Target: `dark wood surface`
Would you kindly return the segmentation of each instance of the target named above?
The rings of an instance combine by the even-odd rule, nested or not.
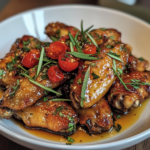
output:
[[[0,13],[0,21],[1,21],[7,18],[20,12],[34,8],[45,6],[61,4],[88,4],[97,5],[98,3],[98,1],[96,0],[56,0],[58,1],[54,0],[10,0],[5,7],[4,7]],[[24,147],[20,145],[15,143],[1,135],[0,136],[0,150],[9,150],[13,149],[14,150],[29,150],[29,149]],[[125,149],[123,150],[150,150],[150,138],[133,146]]]

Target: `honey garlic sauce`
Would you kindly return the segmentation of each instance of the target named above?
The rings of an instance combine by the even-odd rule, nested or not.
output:
[[[107,132],[103,132],[102,134],[89,136],[85,131],[80,128],[71,136],[69,136],[75,140],[74,144],[75,143],[81,143],[94,142],[99,140],[103,140],[109,138],[110,138],[119,134],[127,129],[133,125],[139,118],[142,113],[146,107],[148,103],[150,100],[150,98],[146,100],[137,108],[132,110],[131,109],[129,113],[125,115],[121,115],[121,118],[116,120],[115,124],[120,124],[122,126],[122,130],[121,128],[120,132],[116,132],[113,128],[111,131]],[[19,122],[14,119],[12,120],[21,128],[27,132],[33,135],[44,139],[53,141],[66,143],[66,139],[63,138],[63,136],[61,136],[49,133],[45,131],[37,130],[28,129],[24,127],[23,123]]]

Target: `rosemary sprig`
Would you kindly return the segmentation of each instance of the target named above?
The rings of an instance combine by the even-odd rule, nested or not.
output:
[[[70,42],[70,48],[71,52],[74,52],[74,50],[72,42]]]
[[[120,59],[120,55],[117,54],[111,51],[110,51],[107,53],[106,54],[114,59],[118,60],[119,61],[124,62]]]
[[[21,75],[25,76],[30,79],[29,80],[29,81],[34,84],[42,88],[47,91],[60,95],[63,95],[59,93],[50,88],[47,87],[33,80],[31,77],[24,73],[21,73]]]
[[[85,93],[86,89],[89,76],[90,72],[90,66],[89,66],[85,74],[85,76],[83,82],[81,93],[81,97],[80,106],[83,107],[83,103],[85,99]]]
[[[92,24],[91,26],[84,31],[84,33],[88,32],[93,26]]]
[[[123,82],[122,78],[121,78],[116,70],[116,66],[114,58],[113,60],[113,64],[112,68],[114,72],[115,76],[116,74],[119,79],[121,83],[122,83],[126,90],[130,91],[127,87],[125,83]]]
[[[98,60],[99,58],[91,56],[90,54],[86,54],[77,52],[67,52],[67,53],[72,55],[78,58],[88,60]]]
[[[58,39],[52,36],[50,37],[53,42],[58,41]]]
[[[72,101],[69,99],[63,99],[59,98],[57,99],[52,99],[48,101]]]
[[[17,67],[22,69],[23,71],[28,72],[28,70],[26,70],[26,69],[19,65]]]
[[[86,32],[87,36],[90,38],[94,45],[98,48],[98,46],[96,42],[92,36]]]

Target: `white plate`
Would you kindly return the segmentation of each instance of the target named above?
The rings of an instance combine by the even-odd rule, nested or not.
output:
[[[133,49],[133,54],[139,57],[143,57],[148,60],[150,55],[150,25],[141,20],[124,13],[117,11],[105,8],[100,7],[77,5],[65,5],[63,6],[47,7],[33,10],[25,12],[10,18],[0,23],[0,53],[2,58],[8,51],[15,40],[25,34],[28,35],[32,35],[44,41],[48,41],[48,39],[44,33],[44,27],[50,22],[57,22],[55,21],[63,22],[69,25],[72,25],[80,29],[80,23],[82,19],[84,22],[84,29],[94,24],[94,28],[104,27],[108,27],[115,28],[122,33],[122,41],[131,45]],[[146,138],[150,137],[150,101],[139,119],[132,127],[114,137],[101,141],[90,143],[85,144],[81,144],[65,145],[61,143],[45,140],[34,136],[26,132],[20,128],[10,120],[5,120],[0,118],[0,133],[10,139],[19,144],[23,145],[32,149],[40,150],[53,149],[93,149],[106,150],[110,149],[113,150],[122,149],[128,147],[146,139]]]

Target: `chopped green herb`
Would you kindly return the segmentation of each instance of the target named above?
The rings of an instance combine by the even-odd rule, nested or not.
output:
[[[106,48],[111,48],[111,46],[109,45],[107,45]]]
[[[47,103],[45,104],[49,106],[49,103]]]
[[[137,59],[141,61],[141,62],[145,60],[145,59],[141,57]]]
[[[80,77],[77,82],[77,84],[82,84],[82,79]]]
[[[35,45],[36,49],[40,49],[41,48],[41,44],[40,43]]]
[[[101,78],[93,72],[92,74],[94,80],[95,79]]]
[[[83,107],[83,103],[85,99],[85,93],[86,89],[89,76],[90,72],[90,66],[89,66],[85,74],[84,80],[83,81],[81,93],[81,97],[80,106]]]
[[[90,66],[95,67],[96,65],[96,63],[91,63]]]
[[[28,45],[30,43],[30,39],[26,40],[28,41],[23,41],[23,45]]]
[[[50,38],[53,42],[58,41],[58,39],[52,36]]]
[[[67,138],[68,142],[69,142],[73,143],[74,141],[75,140],[70,137]]]
[[[65,116],[60,112],[59,111],[59,116],[61,117]]]
[[[48,77],[48,76],[49,75],[43,75],[41,76],[42,80],[50,79]]]
[[[108,37],[114,40],[114,36],[110,36]]]
[[[127,52],[127,48],[126,50],[125,45],[124,45],[120,47],[121,50]]]
[[[102,31],[108,30],[105,28],[101,28]]]
[[[101,51],[101,47],[98,47],[97,50],[97,52],[100,52]]]
[[[136,79],[132,79],[129,81],[134,82],[140,82],[140,80]]]
[[[54,115],[56,115],[56,112],[51,113]]]
[[[3,73],[4,75],[4,72],[1,68],[0,71],[0,78],[1,80]]]
[[[12,93],[8,96],[13,97],[18,89],[19,89],[20,85],[19,79],[17,79],[17,85],[16,86],[12,86],[13,92],[10,92]]]
[[[63,110],[63,106],[60,106],[56,108],[56,113],[57,113]]]
[[[48,100],[48,97],[44,97],[43,100],[44,102]]]
[[[23,46],[22,50],[25,52],[29,52],[30,50],[31,49],[25,46]]]
[[[121,115],[117,115],[117,119],[121,118]]]
[[[67,118],[68,116],[69,121],[74,122],[74,118],[73,117],[68,115]]]
[[[115,131],[119,132],[122,128],[120,124],[117,124],[117,127],[116,125],[112,126],[114,127]]]

